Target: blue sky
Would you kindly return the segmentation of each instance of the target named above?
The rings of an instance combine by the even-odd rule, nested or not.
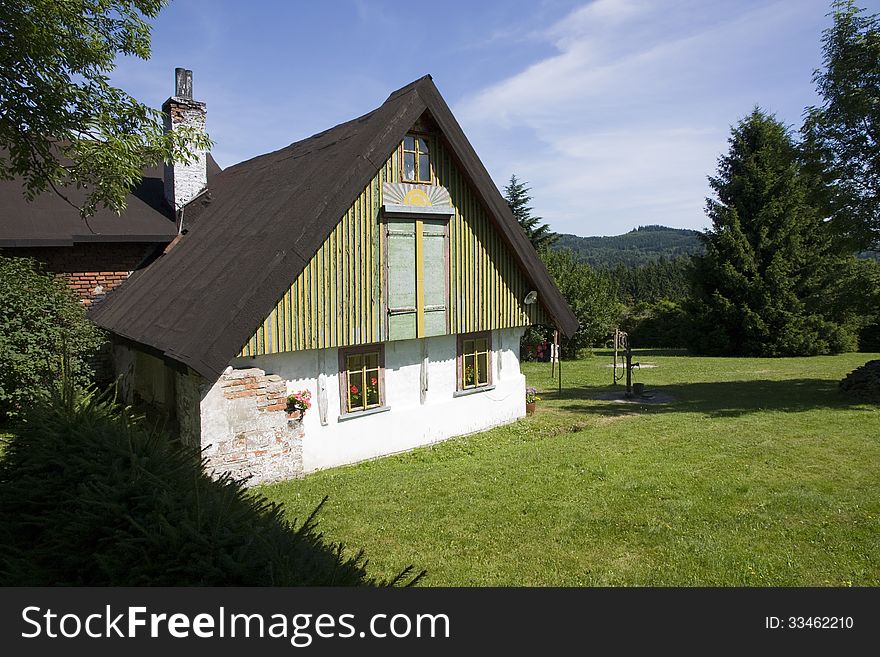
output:
[[[713,173],[732,125],[757,104],[797,129],[804,107],[817,102],[810,75],[821,64],[820,33],[828,24],[829,0],[553,0],[420,3],[371,0],[279,1],[173,0],[154,23],[152,59],[121,59],[111,79],[142,101],[157,107],[172,93],[175,65],[194,70],[194,96],[208,104],[208,130],[215,142],[214,156],[223,167],[278,148],[374,109],[394,90],[429,72],[499,187],[514,173],[531,185],[534,209],[555,231],[585,235],[614,235],[651,223],[703,229],[707,176]],[[875,14],[880,0],[862,0],[859,4]]]

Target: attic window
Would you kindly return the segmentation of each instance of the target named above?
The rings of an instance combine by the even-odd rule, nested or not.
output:
[[[402,177],[403,181],[431,183],[431,168],[428,142],[426,138],[418,135],[410,134],[405,137],[403,144]]]

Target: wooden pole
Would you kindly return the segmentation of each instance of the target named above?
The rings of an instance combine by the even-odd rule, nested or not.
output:
[[[632,382],[631,378],[632,368],[632,354],[630,344],[627,335],[626,344],[626,397],[632,397]]]
[[[617,368],[618,356],[619,334],[619,328],[615,328],[613,340],[613,385],[617,385]]]
[[[558,373],[558,391],[560,398],[562,391],[562,383],[561,360],[561,354],[559,354],[557,371]]]

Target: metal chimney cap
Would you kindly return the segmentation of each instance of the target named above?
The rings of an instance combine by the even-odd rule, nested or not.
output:
[[[179,67],[175,69],[175,97],[187,99],[192,99],[192,71]]]

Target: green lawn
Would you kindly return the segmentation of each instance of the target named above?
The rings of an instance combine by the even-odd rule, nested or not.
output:
[[[408,563],[429,570],[424,585],[564,585],[880,585],[880,407],[850,402],[838,393],[837,380],[876,354],[790,359],[701,358],[649,349],[638,354],[638,361],[658,365],[636,373],[636,380],[677,398],[666,405],[631,405],[591,398],[610,389],[610,357],[605,351],[590,360],[563,363],[563,393],[546,392],[536,415],[505,427],[376,461],[315,473],[305,479],[261,488],[270,498],[284,503],[291,517],[302,517],[326,495],[330,497],[320,521],[327,537],[367,551],[372,574],[389,576]],[[555,389],[547,364],[525,364],[528,382],[546,391]]]

